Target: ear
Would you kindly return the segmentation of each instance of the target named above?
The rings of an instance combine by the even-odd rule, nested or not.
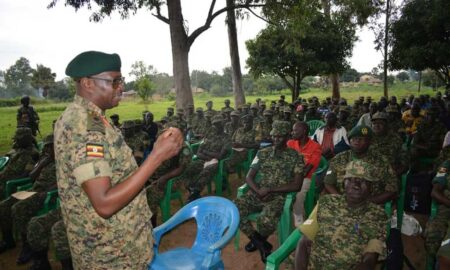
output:
[[[91,79],[86,77],[84,77],[80,79],[79,83],[82,89],[84,89],[86,91],[91,92],[95,83],[94,80]]]

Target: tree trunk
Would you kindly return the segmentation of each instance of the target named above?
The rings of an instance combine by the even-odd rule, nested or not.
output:
[[[232,80],[235,106],[237,108],[241,105],[245,104],[245,97],[244,92],[242,86],[242,75],[241,71],[238,45],[237,36],[236,23],[235,12],[234,8],[227,11],[227,20],[229,48],[230,51],[231,65]],[[227,0],[227,7],[234,5],[234,0]]]
[[[419,71],[419,78],[418,91],[420,94],[421,88],[422,75],[422,71]]]
[[[173,65],[173,74],[175,83],[176,99],[176,104],[177,108],[187,108],[188,105],[193,105],[193,98],[191,89],[191,85],[189,73],[189,67],[188,58],[190,47],[187,41],[187,36],[184,28],[180,0],[169,0],[167,2],[169,22],[172,49]]]
[[[384,96],[388,98],[388,87],[387,68],[388,58],[388,54],[389,34],[388,36],[389,31],[389,27],[390,7],[390,0],[386,0],[386,10],[385,27],[384,48],[383,71],[384,92]]]
[[[339,74],[335,73],[337,74],[332,74],[330,75],[330,79],[332,86],[332,98],[340,99],[339,79]]]

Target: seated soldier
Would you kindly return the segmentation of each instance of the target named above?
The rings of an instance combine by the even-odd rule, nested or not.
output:
[[[259,250],[263,262],[265,262],[267,257],[271,252],[273,246],[266,240],[275,230],[282,213],[285,200],[287,193],[300,191],[303,181],[304,165],[303,156],[292,149],[287,147],[287,142],[291,129],[291,123],[286,121],[274,121],[271,134],[274,146],[262,149],[258,152],[252,163],[246,178],[246,181],[250,189],[248,193],[241,197],[236,199],[235,202],[241,217],[240,230],[249,237],[250,241],[245,247],[246,251],[251,252]],[[256,219],[257,229],[252,226],[251,221],[245,218],[255,212],[261,212],[261,215]],[[260,181],[256,181],[256,174],[260,175]]]
[[[39,156],[33,145],[34,138],[33,137],[30,128],[24,128],[17,128],[15,134],[13,138],[13,148],[7,155],[10,159],[8,163],[4,169],[0,173],[0,198],[3,198],[4,194],[5,194],[6,182],[10,180],[25,177],[27,177],[30,171],[31,171]]]
[[[31,218],[36,215],[38,211],[42,208],[46,199],[47,192],[57,188],[56,177],[56,173],[53,143],[53,135],[48,135],[44,141],[43,154],[36,165],[30,173],[30,176],[33,181],[33,185],[30,191],[36,194],[28,194],[28,197],[19,199],[12,196],[4,200],[0,204],[0,215],[2,218],[0,224],[4,241],[0,248],[2,252],[15,246],[12,230],[13,224],[21,236],[22,242],[22,249],[17,260],[17,264],[23,264],[27,262],[31,259],[31,250],[27,240],[27,225]]]
[[[240,115],[239,111],[233,111],[230,113],[230,117],[231,121],[227,122],[226,123],[224,127],[224,132],[231,138],[235,132],[240,126]]]
[[[270,143],[272,142],[271,138],[270,133],[272,127],[273,119],[273,111],[271,110],[265,110],[263,113],[264,121],[259,122],[259,123],[255,128],[256,133],[255,138],[256,142],[266,143]]]
[[[440,166],[437,173],[432,182],[433,184],[433,188],[430,196],[439,203],[438,210],[436,216],[428,221],[425,232],[425,247],[427,255],[434,258],[444,238],[448,228],[448,223],[450,219],[450,173],[449,175],[450,167],[450,161],[446,159]]]
[[[343,194],[345,190],[344,183],[345,168],[348,163],[353,160],[361,160],[371,165],[375,168],[376,176],[378,180],[373,186],[369,201],[378,204],[383,204],[397,197],[398,185],[396,176],[388,160],[385,156],[376,155],[373,151],[369,151],[369,148],[373,134],[372,129],[366,126],[358,125],[349,133],[350,145],[351,149],[343,152],[337,155],[331,160],[324,180],[326,192],[330,194]]]
[[[191,162],[189,166],[186,169],[183,179],[186,179],[185,183],[190,194],[189,193],[188,201],[192,201],[199,198],[201,192],[207,183],[211,181],[217,171],[219,160],[225,158],[230,148],[230,138],[224,132],[223,117],[220,115],[216,115],[212,120],[212,128],[211,132],[208,132],[203,142],[200,146],[197,153],[198,159]]]
[[[297,246],[295,262],[295,270],[312,269],[374,269],[379,256],[385,255],[384,246],[386,238],[386,226],[388,218],[382,207],[371,203],[368,199],[371,193],[372,186],[379,178],[372,172],[377,169],[360,159],[349,163],[345,170],[345,190],[344,195],[333,195],[323,196],[318,200],[316,223],[312,222],[318,227],[317,232],[307,236],[303,235]]]
[[[136,123],[132,120],[127,120],[122,122],[121,130],[122,134],[127,145],[132,149],[133,155],[138,165],[139,165],[143,162],[145,147],[144,142],[141,137],[140,134],[136,133],[135,124]]]
[[[33,258],[30,270],[46,270],[51,268],[48,258],[48,250],[50,238],[52,238],[54,243],[56,256],[60,262],[63,270],[69,270],[73,269],[72,264],[70,250],[64,225],[61,214],[61,210],[58,208],[51,211],[44,215],[34,217],[29,221],[27,232],[29,243],[33,253]]]
[[[121,125],[119,121],[119,119],[120,119],[118,114],[114,114],[110,116],[111,122],[110,121],[111,126],[113,126],[120,129]]]
[[[227,171],[230,172],[234,171],[234,167],[238,164],[246,160],[247,158],[247,154],[250,149],[258,149],[259,145],[255,141],[255,131],[253,128],[253,118],[251,115],[247,115],[241,118],[243,127],[238,128],[232,137],[232,152],[230,158],[225,162]]]

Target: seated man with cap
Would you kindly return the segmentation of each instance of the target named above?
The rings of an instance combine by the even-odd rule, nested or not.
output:
[[[153,258],[151,215],[147,202],[144,185],[161,163],[177,154],[183,144],[183,135],[177,128],[170,128],[159,136],[152,151],[139,168],[133,157],[132,151],[125,142],[121,134],[109,124],[105,117],[105,111],[119,105],[124,85],[124,79],[121,72],[121,61],[119,55],[93,51],[87,51],[76,56],[67,66],[66,75],[74,79],[76,90],[74,100],[66,109],[55,124],[55,152],[57,181],[62,214],[69,242],[74,269],[146,269]]]
[[[356,160],[360,160],[364,161],[372,166],[376,177],[378,181],[374,183],[369,200],[370,201],[377,204],[383,204],[396,198],[398,190],[397,178],[393,169],[388,160],[385,156],[380,156],[369,149],[373,135],[372,129],[366,126],[355,126],[349,134],[350,146],[350,150],[345,151],[338,154],[330,160],[328,169],[326,173],[324,181],[325,185],[325,191],[329,194],[343,194],[345,190],[344,183],[345,168],[349,162]]]
[[[115,127],[119,129],[120,129],[121,123],[120,125],[119,119],[120,119],[118,114],[114,114],[110,116],[111,122],[110,124]]]
[[[303,183],[304,165],[303,156],[293,149],[287,147],[287,142],[291,130],[291,126],[290,122],[284,121],[274,121],[271,133],[273,146],[262,149],[258,151],[250,167],[250,169],[246,177],[246,182],[250,189],[245,195],[236,199],[235,202],[241,217],[240,230],[249,237],[250,241],[245,247],[246,252],[260,251],[261,259],[265,263],[267,256],[271,253],[272,245],[266,240],[275,230],[280,219],[287,193],[299,191]],[[247,216],[256,212],[261,212],[256,221],[256,230]]]
[[[311,216],[300,228],[303,233],[302,239],[298,242],[295,263],[295,270],[312,269],[374,269],[379,257],[386,255],[384,245],[386,238],[386,226],[388,219],[382,207],[373,203],[368,200],[374,183],[378,181],[376,173],[371,173],[374,169],[371,165],[361,160],[349,162],[345,169],[344,182],[345,191],[343,195],[330,195],[320,197],[315,210],[316,214]]]
[[[220,110],[224,111],[225,110],[229,110],[234,111],[234,108],[230,106],[230,101],[229,99],[225,99],[224,102],[225,106],[221,108],[223,109]]]

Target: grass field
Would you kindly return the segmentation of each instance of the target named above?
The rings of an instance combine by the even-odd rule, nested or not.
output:
[[[159,120],[166,112],[167,107],[175,106],[175,102],[166,100],[144,104],[137,99],[135,100],[121,102],[119,106],[111,110],[107,110],[107,116],[116,113],[120,115],[121,121],[129,119],[134,119],[141,118],[141,114],[145,109],[153,112],[155,116],[155,120]],[[0,109],[0,155],[5,154],[11,147],[11,139],[14,134],[16,126],[16,115],[18,107],[4,107]],[[51,129],[52,121],[58,118],[68,104],[65,103],[57,103],[53,104],[42,104],[34,106],[40,117],[40,128],[42,136],[50,135]],[[347,98],[350,104],[360,96],[371,96],[374,100],[378,100],[383,94],[382,86],[376,86],[364,84],[355,84],[354,88],[351,86],[341,87],[341,96]],[[398,97],[406,97],[412,94],[417,95],[417,83],[409,82],[408,83],[396,84],[390,88],[389,93]],[[231,96],[227,97],[212,97],[205,93],[203,94],[194,96],[194,100],[195,106],[205,107],[206,101],[213,100],[215,109],[220,109],[223,105],[223,101],[228,98],[232,101],[233,107],[233,99]],[[267,101],[278,100],[280,94],[285,94],[287,99],[290,100],[290,91],[286,90],[272,94],[268,94],[263,96],[246,96],[247,102],[253,102],[259,97]],[[330,95],[330,89],[317,89],[313,88],[301,93],[300,96],[307,98],[312,96],[316,96],[321,100]],[[432,95],[436,94],[430,88],[422,87],[421,94],[428,94]],[[38,141],[43,139],[38,135]]]

